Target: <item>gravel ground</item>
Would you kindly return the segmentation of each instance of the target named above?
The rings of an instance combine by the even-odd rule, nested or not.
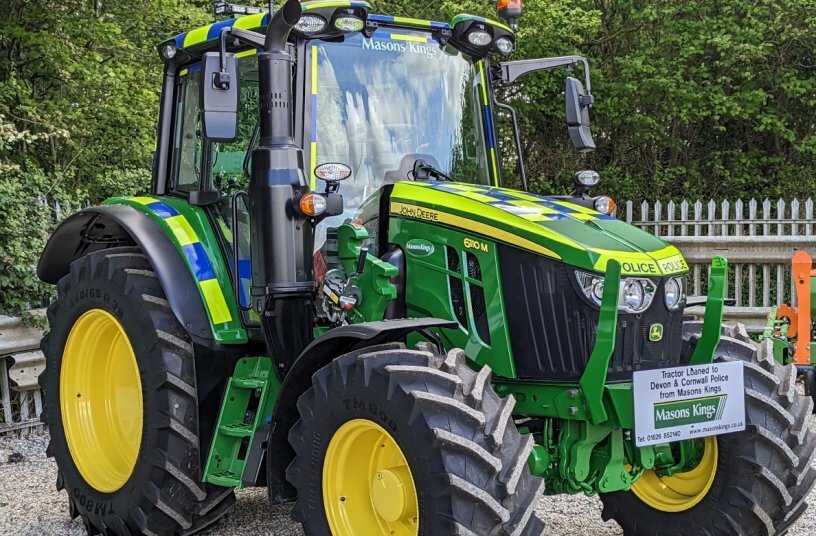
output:
[[[0,436],[0,535],[29,536],[55,535],[64,536],[84,536],[85,532],[79,520],[70,520],[68,515],[67,494],[55,490],[56,464],[44,455],[48,436],[44,433],[37,433],[24,440]],[[265,489],[251,489],[238,492],[238,503],[225,520],[221,521],[208,535],[254,535],[297,536],[303,534],[298,525],[289,519],[290,506],[269,507]],[[598,499],[579,496],[542,497],[538,507],[538,514],[547,522],[549,535],[621,535],[622,531],[615,522],[604,523],[600,516],[601,504]],[[816,490],[810,496],[811,507],[789,531],[789,536],[808,536],[816,534]],[[816,416],[810,423],[816,429]]]

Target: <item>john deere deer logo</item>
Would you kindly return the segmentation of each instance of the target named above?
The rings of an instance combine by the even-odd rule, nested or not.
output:
[[[664,332],[664,328],[662,324],[656,323],[651,326],[649,332],[649,340],[652,342],[658,342],[662,340]]]

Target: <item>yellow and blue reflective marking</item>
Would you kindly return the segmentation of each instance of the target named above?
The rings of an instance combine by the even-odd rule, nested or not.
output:
[[[438,42],[436,39],[425,36],[413,35],[396,32],[392,32],[380,30],[376,30],[372,36],[373,38],[386,39],[400,41],[408,41],[424,43]]]
[[[167,224],[185,257],[188,265],[193,274],[200,289],[213,323],[218,324],[230,322],[232,318],[229,308],[213,267],[197,235],[184,216],[171,206],[157,199],[149,197],[136,197],[129,200],[144,206],[159,217]]]
[[[428,188],[460,195],[489,205],[533,222],[547,222],[563,220],[615,220],[616,218],[593,210],[560,200],[517,191],[470,184],[428,184]]]
[[[451,28],[449,24],[444,22],[432,21],[401,17],[397,17],[385,15],[369,15],[369,20],[380,23],[401,25],[411,27],[425,28],[442,29],[449,29]]]
[[[310,170],[311,180],[311,190],[316,190],[316,178],[315,170],[317,166],[317,150],[318,146],[317,142],[318,128],[317,130],[318,92],[318,54],[319,50],[317,45],[312,45],[312,55],[311,78],[312,87],[311,125],[310,165],[312,169]]]
[[[217,22],[190,31],[179,35],[174,38],[176,46],[180,48],[187,48],[199,45],[219,38],[221,32],[224,28],[233,27],[246,30],[257,29],[268,26],[269,20],[268,14],[261,13]]]
[[[498,162],[494,135],[492,111],[488,97],[487,80],[483,61],[479,61],[479,70],[481,79],[483,104],[484,108],[484,114],[486,123],[488,143],[489,147],[493,174],[493,179],[494,185],[498,186],[499,177],[498,166]]]

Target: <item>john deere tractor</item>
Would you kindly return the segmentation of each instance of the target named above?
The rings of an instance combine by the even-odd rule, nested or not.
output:
[[[44,338],[46,418],[59,471],[57,486],[68,493],[71,517],[80,516],[90,534],[189,534],[205,529],[229,511],[237,488],[266,486],[271,503],[294,502],[293,515],[309,535],[539,535],[547,532],[534,510],[543,494],[601,494],[604,518],[618,522],[627,534],[783,534],[802,513],[816,474],[810,465],[816,437],[808,427],[812,402],[796,393],[794,368],[776,363],[769,342],[757,347],[740,327],[722,327],[727,261],[719,258],[712,263],[708,297],[686,297],[687,263],[673,246],[614,218],[611,199],[590,195],[598,174],[581,171],[573,195],[548,197],[501,186],[525,176],[502,177],[503,160],[524,164],[519,145],[501,151],[496,118],[500,109],[512,135],[514,111],[497,99],[497,89],[533,72],[567,67],[584,76],[565,80],[566,129],[579,152],[594,148],[588,118],[593,101],[587,63],[578,56],[519,61],[500,61],[515,50],[520,1],[499,1],[503,23],[464,14],[446,23],[371,14],[366,1],[290,1],[269,12],[216,3],[224,19],[161,43],[164,76],[151,195],[116,198],[72,215],[54,232],[37,268],[41,280],[57,285],[58,298],[49,309],[50,333]],[[685,317],[685,304],[701,299],[707,304],[703,322]]]

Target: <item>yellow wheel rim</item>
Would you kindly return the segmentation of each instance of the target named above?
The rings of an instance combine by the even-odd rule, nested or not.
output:
[[[666,512],[679,512],[687,510],[695,506],[706,496],[714,482],[718,465],[718,452],[717,441],[715,437],[707,437],[704,441],[704,451],[701,461],[693,470],[668,477],[660,477],[653,471],[647,471],[632,485],[632,492],[643,502],[655,509]]]
[[[418,501],[414,481],[406,459],[397,443],[386,430],[374,422],[362,418],[347,422],[339,428],[330,441],[324,462],[322,480],[324,505],[329,527],[333,536],[385,535],[405,536],[418,534],[419,520]]]
[[[111,493],[117,491],[128,481],[136,464],[141,444],[143,420],[143,402],[140,376],[135,354],[123,327],[115,317],[102,309],[92,309],[83,314],[72,327],[65,346],[60,373],[60,402],[63,425],[68,446],[75,465],[86,482],[100,493]]]

